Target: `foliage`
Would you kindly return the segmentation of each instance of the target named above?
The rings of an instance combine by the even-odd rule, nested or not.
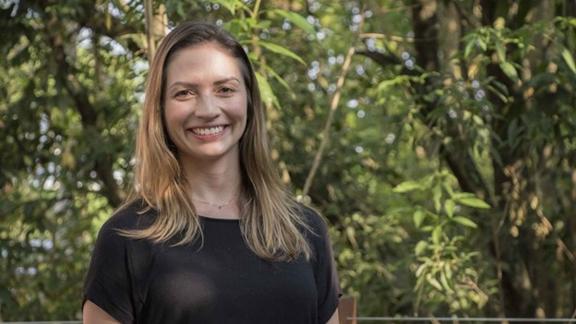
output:
[[[269,119],[274,149],[272,153],[284,180],[298,196],[319,208],[330,223],[343,292],[359,297],[359,313],[364,316],[398,315],[519,316],[571,317],[575,307],[576,223],[572,217],[576,203],[576,67],[576,8],[571,1],[370,0],[366,1],[271,1],[250,0],[186,1],[155,1],[158,16],[164,7],[170,27],[184,20],[209,20],[221,25],[242,41],[254,63]],[[20,1],[0,1],[0,55],[6,59],[0,62],[0,320],[60,320],[79,319],[82,283],[94,239],[100,225],[121,202],[130,186],[134,135],[142,102],[148,49],[143,2],[130,0]],[[324,135],[330,138],[307,197],[301,195],[313,161]],[[340,91],[336,85],[348,48],[356,49]],[[337,95],[341,98],[329,121],[330,105]],[[329,133],[319,133],[328,124]]]

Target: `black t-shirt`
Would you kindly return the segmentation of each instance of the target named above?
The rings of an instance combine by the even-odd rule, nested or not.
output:
[[[291,262],[272,262],[261,259],[249,249],[242,237],[238,220],[226,220],[200,217],[204,240],[184,245],[155,244],[147,240],[130,239],[120,235],[116,229],[131,229],[144,228],[151,224],[156,214],[153,209],[141,214],[142,203],[134,203],[111,217],[101,228],[95,247],[85,283],[84,300],[90,300],[121,323],[267,323],[324,324],[337,308],[339,294],[339,286],[326,225],[319,215],[307,208],[302,208],[303,215],[314,233],[304,232],[312,247],[313,255],[308,262],[303,256]]]

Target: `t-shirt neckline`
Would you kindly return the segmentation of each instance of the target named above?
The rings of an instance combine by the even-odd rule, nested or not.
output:
[[[216,222],[233,223],[237,223],[241,220],[239,219],[218,218],[212,217],[202,215],[198,215],[200,218],[206,221],[212,222]]]

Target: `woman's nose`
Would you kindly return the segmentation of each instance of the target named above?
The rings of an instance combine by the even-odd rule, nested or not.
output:
[[[208,95],[206,96],[202,96],[198,103],[195,111],[195,115],[200,118],[211,119],[218,117],[220,113],[220,109],[218,106],[218,100],[212,96]]]

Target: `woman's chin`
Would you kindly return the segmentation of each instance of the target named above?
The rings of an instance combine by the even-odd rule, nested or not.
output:
[[[224,159],[233,158],[237,159],[238,155],[234,156],[234,152],[235,150],[231,148],[227,149],[221,148],[212,148],[208,149],[202,150],[197,150],[185,152],[181,156],[186,158],[192,161],[216,161]]]

